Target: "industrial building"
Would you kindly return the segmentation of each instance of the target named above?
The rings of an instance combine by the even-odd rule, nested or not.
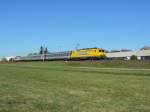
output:
[[[132,58],[130,57],[134,55],[137,56],[138,61],[139,60],[150,60],[150,49],[146,50],[133,51],[121,52],[123,51],[118,52],[114,52],[108,53],[106,54],[108,59],[120,59],[129,60]]]

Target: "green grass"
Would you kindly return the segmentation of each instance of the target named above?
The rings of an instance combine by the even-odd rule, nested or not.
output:
[[[117,67],[120,65],[110,62],[109,64],[108,62],[103,65],[102,63],[98,64],[98,62],[93,64],[89,62],[84,63],[76,62],[72,62],[67,64],[64,62],[48,62],[44,63],[40,62],[26,62],[22,63],[1,63],[0,66],[0,112],[150,112],[150,70],[119,70],[108,69],[110,70],[97,69],[95,68],[108,67]],[[121,66],[122,67],[136,68],[135,66],[139,66],[137,68],[145,68],[150,69],[150,65],[145,62],[146,64],[137,65],[136,62],[134,67],[127,64],[127,63]],[[132,61],[128,64],[133,63]]]
[[[90,66],[94,67],[92,66],[99,67],[109,67],[113,68],[111,67],[115,68],[113,67],[117,68],[115,67],[120,68],[150,68],[150,61],[148,60],[143,61],[137,60],[128,61],[120,60],[108,60],[110,61],[106,60],[101,60],[103,61],[76,61],[69,63],[72,64],[74,66]]]

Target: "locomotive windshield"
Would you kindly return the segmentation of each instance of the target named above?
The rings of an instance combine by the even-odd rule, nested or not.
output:
[[[99,52],[104,52],[104,50],[99,50]]]

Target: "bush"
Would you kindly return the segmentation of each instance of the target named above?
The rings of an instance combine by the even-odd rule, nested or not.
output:
[[[2,58],[1,61],[3,62],[7,62],[7,59],[6,58]]]
[[[132,55],[130,59],[133,60],[137,60],[137,56],[136,55]]]

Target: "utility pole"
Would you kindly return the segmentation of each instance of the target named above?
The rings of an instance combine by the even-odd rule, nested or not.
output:
[[[42,57],[43,59],[43,63],[45,60],[45,56],[43,51]]]

